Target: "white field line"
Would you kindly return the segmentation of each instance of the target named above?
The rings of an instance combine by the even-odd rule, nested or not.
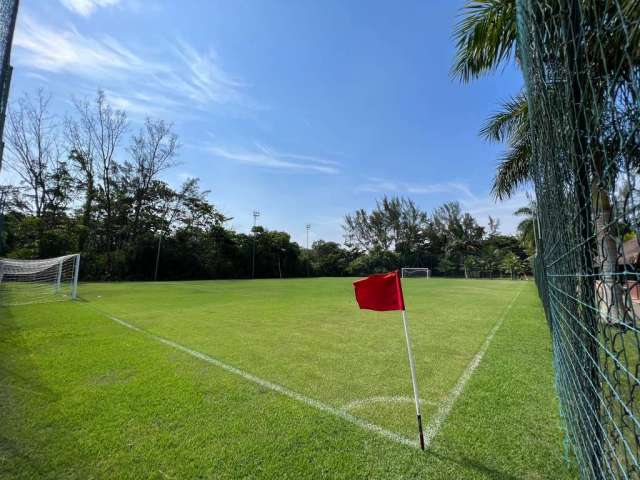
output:
[[[480,349],[472,359],[463,372],[443,403],[440,406],[436,413],[430,420],[425,432],[425,448],[428,448],[430,444],[439,432],[451,411],[456,401],[463,391],[468,381],[481,362],[488,348],[496,333],[502,325],[508,313],[520,295],[524,287],[521,287],[489,333],[486,338]]]
[[[345,411],[289,389],[283,386],[258,377],[215,358],[207,355],[146,331],[114,316],[106,315],[113,321],[127,328],[145,335],[161,343],[174,348],[240,377],[251,382],[324,412],[342,419],[363,429],[377,434],[397,443],[415,448],[419,447],[417,442],[397,433],[388,430],[350,414]]]
[[[406,396],[376,396],[363,399],[355,400],[346,404],[341,408],[344,410],[350,410],[374,404],[379,403],[385,403],[389,404],[394,403],[407,403],[414,404],[414,398]],[[420,399],[420,405],[437,405],[437,403],[429,400]]]

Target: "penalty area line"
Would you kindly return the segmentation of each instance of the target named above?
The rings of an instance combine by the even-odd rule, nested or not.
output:
[[[438,434],[451,411],[455,403],[462,393],[468,381],[481,362],[495,335],[502,325],[508,313],[520,295],[524,287],[521,287],[512,300],[503,312],[494,326],[490,331],[480,349],[472,359],[463,372],[450,392],[445,400],[440,406],[435,414],[431,419],[425,431],[425,448],[428,448],[433,440]]]
[[[175,342],[149,332],[114,316],[105,315],[111,320],[129,329],[142,334],[159,342],[206,362],[255,384],[312,407],[320,411],[337,417],[359,427],[364,430],[377,434],[396,443],[415,448],[419,447],[417,442],[397,433],[391,431],[355,416],[347,412],[292,390],[279,384],[263,379],[201,352],[194,350]]]

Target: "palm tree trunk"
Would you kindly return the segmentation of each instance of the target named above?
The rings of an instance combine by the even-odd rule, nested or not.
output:
[[[601,321],[610,324],[615,324],[624,321],[625,308],[623,287],[618,276],[618,250],[615,235],[611,232],[613,211],[608,192],[601,188],[594,179],[592,183],[592,199],[595,217],[595,229],[597,248],[597,264],[600,269],[600,281],[596,283],[596,299],[600,313]]]

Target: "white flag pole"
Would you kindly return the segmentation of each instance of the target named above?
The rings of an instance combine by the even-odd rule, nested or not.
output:
[[[402,309],[402,314],[404,330],[407,345],[407,349],[412,381],[416,412],[418,425],[420,446],[423,451],[425,449],[420,407],[415,365],[412,352],[411,339],[408,326],[408,322],[406,310]]]

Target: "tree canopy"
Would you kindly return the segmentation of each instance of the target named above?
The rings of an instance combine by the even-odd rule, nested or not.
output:
[[[72,111],[61,121],[49,112],[50,95],[41,89],[31,96],[26,95],[10,106],[7,136],[7,166],[17,174],[18,185],[0,185],[0,257],[41,258],[82,252],[81,275],[83,279],[153,279],[250,278],[255,257],[255,277],[268,277],[361,275],[404,267],[430,267],[435,273],[451,275],[488,276],[524,271],[525,252],[517,238],[498,234],[499,221],[490,217],[487,229],[456,202],[447,203],[428,213],[409,198],[384,196],[371,211],[360,209],[344,215],[344,244],[318,240],[307,250],[293,241],[288,233],[257,226],[249,233],[238,233],[226,225],[230,219],[211,202],[211,191],[203,190],[198,178],[189,178],[176,188],[164,181],[162,176],[179,162],[180,143],[171,123],[148,117],[137,131],[132,131],[126,113],[113,107],[102,91],[92,100],[74,100]]]

